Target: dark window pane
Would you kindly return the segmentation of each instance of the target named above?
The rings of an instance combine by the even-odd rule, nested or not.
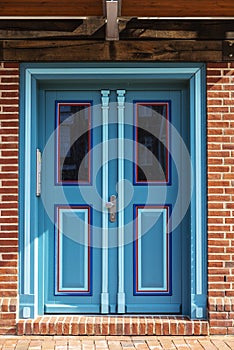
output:
[[[80,183],[90,183],[90,156],[89,154],[91,138],[90,131],[90,123],[91,103],[63,103],[59,102],[57,106],[58,118],[58,136],[57,140],[58,160],[58,182],[67,184],[75,182]]]
[[[136,102],[136,124],[135,128],[136,140],[136,147],[135,172],[136,182],[142,183],[159,182],[168,182],[168,131],[169,123],[168,119],[169,111],[169,102]]]

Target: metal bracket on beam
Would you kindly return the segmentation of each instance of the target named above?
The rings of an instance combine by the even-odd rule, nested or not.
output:
[[[119,40],[119,32],[118,23],[119,5],[119,1],[114,1],[116,0],[111,1],[107,0],[106,3],[106,40],[111,41]]]
[[[224,61],[234,61],[234,40],[226,40],[224,41],[223,42],[223,57],[222,57]]]

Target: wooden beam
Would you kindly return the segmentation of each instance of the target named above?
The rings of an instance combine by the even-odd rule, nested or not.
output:
[[[143,17],[209,17],[207,18],[216,17],[227,17],[234,16],[234,0],[220,0],[218,1],[210,0],[147,0],[122,0],[122,16]]]
[[[0,60],[3,61],[3,51],[4,53],[3,48],[3,43],[4,42],[0,41]]]
[[[146,17],[150,16],[159,17],[226,17],[234,16],[234,4],[233,0],[220,0],[218,1],[210,0],[131,0],[122,0],[121,16],[140,17]],[[63,0],[1,0],[0,5],[0,17],[7,16],[24,16],[28,17],[33,16],[63,16],[71,17],[84,16],[103,16],[103,4],[101,0],[71,0],[67,1]]]
[[[234,29],[232,20],[140,20],[135,18],[121,17],[119,23],[120,40],[127,40],[138,39],[142,40],[155,39],[153,40],[164,39],[215,40],[224,40],[234,38]],[[91,17],[84,20],[0,20],[0,40],[17,39],[49,39],[53,40],[96,39],[105,40],[105,19],[102,17]]]
[[[154,20],[144,19],[140,20],[135,18],[129,19],[125,18],[121,18],[119,22],[120,34],[120,39],[185,39],[208,40],[223,40],[227,39],[227,33],[228,33],[234,30],[234,24],[233,20]]]
[[[77,27],[71,34],[76,37],[81,36],[87,36],[91,37],[95,35],[105,24],[105,19],[102,17],[88,17],[85,21],[84,19],[82,25],[77,25]],[[66,33],[66,38],[69,34],[70,33]]]
[[[102,39],[104,37],[104,33],[105,19],[102,17],[90,17],[84,20],[30,20],[0,20],[0,39],[4,40],[7,39],[54,39],[58,39],[89,38],[93,37]]]
[[[36,62],[45,61],[81,61],[100,60],[100,54],[105,58],[109,56],[107,43],[104,41],[92,41],[62,40],[58,41],[42,40],[7,40],[3,42],[3,48],[4,60],[9,61],[14,61],[14,55],[16,61],[32,61]]]
[[[222,41],[212,41],[180,40],[151,40],[141,41],[131,40],[111,42],[101,41],[97,40],[93,41],[74,40],[70,41],[64,40],[60,41],[40,40],[6,40],[2,42],[2,56],[4,61],[17,61],[44,62],[55,61],[59,62],[64,61],[151,61],[202,61],[206,62],[213,61],[222,61]]]
[[[18,16],[22,17],[39,16],[45,17],[52,16],[68,17],[87,16],[103,16],[103,11],[102,2],[95,0],[68,0],[70,1],[62,0],[0,0],[0,17],[7,16]]]

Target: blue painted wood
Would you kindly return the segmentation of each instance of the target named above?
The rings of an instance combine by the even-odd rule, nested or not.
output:
[[[92,224],[97,225],[97,231],[101,229],[100,214],[102,210],[101,203],[90,202],[87,198],[92,198],[92,193],[96,195],[96,185],[101,190],[101,177],[93,183],[79,185],[75,183],[62,186],[57,184],[57,156],[56,147],[57,133],[53,133],[56,125],[56,101],[75,101],[80,102],[86,100],[87,94],[94,104],[100,103],[100,93],[95,91],[57,91],[49,91],[45,89],[44,98],[41,102],[42,107],[41,119],[46,121],[45,126],[45,138],[48,142],[44,146],[42,166],[42,198],[43,204],[46,209],[45,218],[45,228],[47,232],[45,236],[45,258],[46,263],[44,289],[44,298],[45,312],[67,312],[71,313],[82,312],[100,312],[101,286],[100,282],[102,277],[101,268],[101,248],[92,248],[93,231]],[[94,178],[95,172],[101,162],[101,154],[97,154],[91,158],[91,178]],[[100,136],[95,128],[92,133],[93,145],[97,146],[100,142]],[[95,123],[101,123],[101,111],[95,114]],[[92,109],[91,119],[94,120]]]
[[[71,314],[75,313],[76,314],[80,314],[85,313],[83,314],[88,314],[93,313],[91,314],[96,314],[100,313],[100,303],[94,304],[77,303],[73,302],[75,303],[63,304],[45,304],[44,308],[44,312],[50,314],[58,314],[56,313],[65,314]]]
[[[108,209],[105,204],[109,201],[109,193],[108,195],[109,187],[109,149],[108,145],[109,135],[109,98],[110,90],[101,90],[102,100],[102,161],[102,283],[101,306],[101,313],[109,313],[109,298],[108,283],[109,285],[108,270],[109,263],[108,254],[108,224],[109,216]]]
[[[117,90],[117,98],[118,120],[118,185],[118,222],[118,286],[117,305],[117,309],[118,313],[125,313],[125,303],[124,280],[124,178],[125,180],[124,173],[124,122],[125,96],[126,90]]]
[[[201,257],[207,256],[207,237],[206,224],[207,226],[206,213],[207,209],[206,200],[207,191],[205,171],[206,167],[206,157],[203,156],[206,154],[206,117],[205,81],[206,77],[205,66],[203,66],[191,80],[191,90],[190,94],[191,104],[190,108],[191,120],[191,126],[190,130],[191,138],[191,157],[194,170],[194,189],[191,204],[191,222],[192,226],[191,239],[191,306],[190,310],[192,318],[200,318],[207,319],[207,314],[206,302],[207,296],[207,260]]]
[[[56,208],[57,219],[55,243],[56,244],[55,263],[56,270],[55,287],[55,295],[92,295],[91,280],[92,282],[92,267],[91,256],[92,254],[90,236],[90,207],[76,207],[78,206],[60,207]]]
[[[182,160],[173,127],[181,134],[182,130],[180,114],[182,110],[182,106],[186,105],[186,101],[182,101],[182,94],[183,86],[175,87],[171,84],[166,87],[162,91],[160,87],[155,84],[154,88],[145,89],[144,94],[140,91],[127,91],[126,115],[129,123],[132,127],[126,127],[125,137],[131,139],[136,135],[134,119],[134,101],[154,102],[165,101],[171,105],[171,123],[168,136],[170,142],[164,142],[168,144],[171,160],[168,165],[168,171],[171,175],[170,183],[166,182],[160,182],[140,185],[134,181],[135,166],[134,162],[135,158],[134,147],[128,150],[129,165],[125,167],[126,171],[125,178],[133,185],[134,193],[131,202],[125,210],[125,217],[130,226],[128,236],[124,239],[131,242],[131,230],[135,233],[135,238],[143,232],[143,238],[125,246],[125,255],[127,259],[125,266],[125,276],[128,276],[125,281],[126,305],[127,310],[142,312],[142,305],[148,305],[146,309],[150,312],[168,312],[170,304],[172,313],[181,313],[182,303],[182,282],[183,277],[182,258],[182,234],[181,225],[175,227],[171,233],[171,214],[177,210],[177,217],[181,214],[177,201],[179,185]],[[168,209],[168,214],[163,218],[157,215],[157,210],[164,207]],[[146,125],[145,129],[157,135],[157,131],[152,127]],[[156,304],[162,304],[159,308],[154,309]]]
[[[177,314],[181,313],[181,304],[179,303],[170,303],[166,304],[162,303],[157,303],[149,304],[151,303],[139,304],[140,303],[126,305],[126,309],[127,313],[132,313],[143,314],[147,313],[148,314]]]
[[[135,206],[135,215],[136,225],[135,229],[134,252],[134,295],[171,295],[172,284],[171,283],[171,243],[170,234],[168,230],[169,206],[159,207],[161,206],[149,206],[143,207],[139,206]]]
[[[48,203],[49,211],[45,213],[40,199],[35,199],[35,180],[31,174],[35,174],[35,156],[34,151],[37,147],[42,148],[49,137],[49,133],[44,134],[45,118],[42,107],[45,99],[49,103],[46,85],[49,80],[53,81],[48,89],[52,95],[56,91],[59,84],[64,86],[64,80],[72,82],[77,86],[81,78],[89,78],[90,84],[102,86],[107,81],[108,88],[112,86],[113,90],[127,88],[123,82],[138,81],[138,91],[140,87],[139,82],[141,78],[148,79],[149,85],[155,85],[155,79],[159,79],[161,88],[165,89],[166,81],[170,79],[170,85],[177,85],[177,91],[181,89],[177,81],[183,81],[182,85],[186,83],[190,90],[191,141],[187,141],[191,150],[193,164],[196,168],[199,180],[195,184],[192,204],[187,215],[189,221],[191,217],[192,230],[191,235],[191,247],[186,258],[186,253],[182,261],[190,261],[191,269],[191,283],[187,283],[191,305],[181,308],[185,314],[190,314],[194,318],[204,318],[206,306],[206,254],[205,173],[205,157],[202,158],[196,154],[205,154],[205,145],[204,96],[205,70],[201,64],[131,64],[126,63],[120,64],[109,63],[97,64],[54,64],[26,64],[21,66],[22,99],[21,108],[21,148],[22,152],[20,158],[20,252],[20,315],[27,317],[26,308],[30,308],[30,317],[44,313],[43,304],[46,312],[78,312],[84,308],[89,312],[100,312],[100,287],[94,283],[94,296],[88,301],[79,297],[79,304],[77,304],[77,296],[73,296],[67,300],[57,300],[48,290],[50,280],[54,286],[54,276],[49,273],[45,279],[47,266],[51,266],[50,256],[54,256],[54,236],[50,233],[54,231],[49,218],[54,207]],[[157,309],[157,305],[162,305],[165,301],[160,295],[156,304],[150,295],[147,304],[143,301],[131,302],[132,288],[132,267],[125,269],[129,280],[125,282],[127,312],[165,312]],[[85,199],[82,199],[81,191],[76,189],[76,198],[71,198],[71,204],[87,204],[87,198],[92,198],[95,205],[93,222],[96,227],[101,228],[101,220],[97,214],[100,210],[95,199],[93,188],[89,188]],[[156,198],[160,203],[163,196],[163,188],[159,187],[156,192],[152,190],[148,191],[148,199],[143,190],[138,189],[136,196],[136,203],[140,203],[139,198],[143,201],[149,200],[154,204]],[[95,279],[101,279],[101,267],[100,250],[96,247],[93,252],[94,269]],[[129,211],[133,202],[126,207],[125,220],[129,225],[125,237],[126,242],[130,241],[134,226],[130,223],[133,210]],[[56,189],[54,196],[56,204],[62,204],[64,199],[70,196],[69,190],[62,192]],[[52,99],[74,99],[74,84],[68,93],[57,92]],[[180,312],[180,303],[170,300],[164,310],[168,312]],[[125,147],[130,157],[125,162],[126,175],[132,178],[131,152],[129,147]],[[132,259],[132,247],[130,243],[125,249],[125,255]],[[108,254],[112,267],[116,255],[115,250]],[[190,241],[183,238],[181,244],[184,251],[189,245],[182,243]],[[98,168],[99,160],[96,156],[92,167]],[[52,108],[48,112],[46,122],[54,112]],[[51,192],[49,186],[43,190],[51,197]],[[100,240],[100,230],[97,228],[96,242]],[[111,312],[116,311],[115,305],[111,300]],[[26,123],[31,123],[31,131],[24,127]],[[25,136],[27,144],[31,146],[30,150],[25,150]],[[126,130],[132,139],[131,129],[127,125]],[[101,137],[96,134],[96,144],[100,143]],[[195,117],[200,114],[200,122],[195,123]],[[43,231],[38,223],[46,222]],[[29,264],[30,279],[25,273]],[[50,155],[47,160],[50,166],[53,160]],[[96,177],[97,181],[101,181],[99,172]],[[93,94],[92,89],[89,88],[89,97]],[[196,212],[198,205],[202,208],[200,212]],[[167,195],[169,199],[173,191],[169,191]],[[196,197],[196,191],[201,188],[200,193]],[[25,240],[31,244],[29,250]],[[80,84],[84,89],[84,79]],[[132,92],[126,89],[129,97]],[[41,89],[39,93],[37,89],[40,84]],[[187,96],[183,91],[180,96]],[[38,127],[41,133],[38,138]],[[54,125],[49,125],[51,131]],[[81,99],[86,98],[84,93]],[[172,248],[174,244],[172,235]],[[130,110],[126,106],[126,112]],[[51,181],[50,175],[47,180]]]
[[[38,210],[36,196],[35,198],[36,181],[35,177],[31,177],[32,169],[36,169],[36,145],[37,139],[35,136],[37,124],[35,120],[31,116],[37,114],[37,105],[32,97],[33,93],[36,88],[36,81],[27,71],[21,70],[21,75],[23,74],[24,78],[21,85],[25,91],[20,109],[20,113],[25,117],[20,126],[20,142],[22,147],[20,157],[20,191],[19,212],[21,213],[19,217],[19,225],[21,234],[19,241],[19,251],[20,265],[24,267],[20,272],[20,298],[21,302],[19,312],[21,316],[26,318],[33,317],[38,314],[38,301],[35,295],[38,288],[38,242],[37,229],[38,218],[33,215]],[[31,278],[32,274],[35,278]]]

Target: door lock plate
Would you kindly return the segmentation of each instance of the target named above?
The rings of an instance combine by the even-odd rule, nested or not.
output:
[[[111,222],[115,222],[116,220],[116,197],[115,195],[111,195],[110,200],[109,202],[106,202],[106,207],[109,211],[110,219]]]

